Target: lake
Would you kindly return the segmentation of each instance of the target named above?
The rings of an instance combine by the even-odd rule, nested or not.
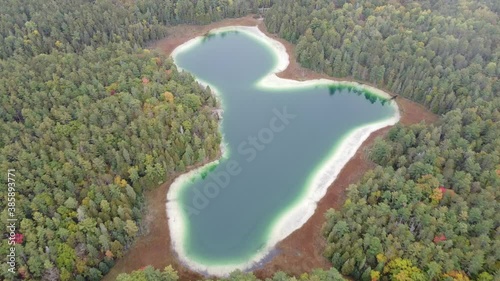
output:
[[[208,36],[196,38],[177,48],[172,55],[178,68],[193,74],[202,85],[210,85],[217,95],[223,110],[220,128],[223,138],[223,158],[176,178],[168,193],[167,212],[174,248],[183,262],[196,271],[217,275],[224,275],[236,269],[250,269],[267,256],[276,244],[306,222],[313,213],[316,205],[340,171],[370,133],[398,121],[399,115],[397,107],[383,92],[357,83],[320,80],[301,82],[281,79],[273,75],[287,67],[288,57],[281,44],[267,37],[255,27],[234,27],[212,31]]]

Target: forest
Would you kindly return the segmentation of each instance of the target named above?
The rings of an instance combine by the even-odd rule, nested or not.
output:
[[[120,274],[115,281],[176,281],[180,279],[177,273],[171,266],[167,266],[164,270],[161,271],[150,266],[134,271],[129,274]],[[272,278],[264,279],[267,281],[317,281],[321,280],[336,281],[347,281],[342,276],[335,268],[332,268],[327,271],[319,269],[316,269],[309,273],[303,273],[298,279],[294,276],[290,276],[281,271],[275,273]],[[257,278],[251,273],[244,273],[240,271],[235,271],[225,278],[217,279],[219,281],[262,281],[262,279]],[[205,281],[215,281],[212,279],[205,279]]]
[[[189,74],[179,73],[170,58],[146,48],[150,42],[168,36],[168,26],[182,23],[201,24],[258,12],[258,8],[269,7],[264,16],[267,29],[296,45],[296,57],[302,66],[336,77],[367,82],[420,103],[442,117],[435,124],[397,125],[371,148],[370,157],[378,166],[366,173],[361,181],[349,187],[347,199],[342,209],[327,211],[322,232],[328,244],[323,254],[334,266],[329,271],[317,270],[296,277],[278,271],[270,280],[344,280],[339,273],[357,280],[500,280],[500,202],[500,63],[500,2],[492,0],[386,1],[303,0],[299,1],[187,0],[86,1],[82,0],[3,1],[0,22],[0,168],[0,182],[7,183],[7,169],[14,169],[16,174],[16,215],[19,220],[18,271],[13,275],[7,271],[7,263],[0,264],[0,276],[6,280],[100,280],[140,234],[147,230],[140,224],[144,209],[144,193],[191,167],[218,157],[221,138],[213,111],[218,105],[209,88],[201,88]],[[148,268],[119,276],[117,280],[179,280],[176,271],[171,267],[161,270]],[[253,274],[236,272],[224,280],[258,280]],[[7,222],[6,201],[0,200],[0,219]],[[9,245],[2,242],[0,255],[7,256]],[[1,187],[0,197],[7,198],[7,189]]]

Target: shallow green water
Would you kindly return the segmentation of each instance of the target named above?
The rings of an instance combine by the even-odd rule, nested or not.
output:
[[[321,85],[302,87],[291,90],[268,89],[257,86],[257,81],[271,72],[278,60],[274,52],[261,41],[244,32],[225,32],[205,39],[202,43],[178,53],[175,57],[175,64],[218,89],[223,108],[222,132],[229,151],[228,157],[184,185],[179,195],[185,221],[185,235],[182,247],[189,260],[208,266],[244,263],[253,258],[266,244],[270,237],[274,225],[289,207],[301,201],[314,174],[348,134],[361,126],[391,118],[396,110],[383,99],[360,90]]]

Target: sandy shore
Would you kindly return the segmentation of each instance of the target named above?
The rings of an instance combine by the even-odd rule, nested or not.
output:
[[[345,199],[345,190],[349,184],[354,183],[369,169],[374,166],[367,158],[367,150],[371,145],[376,137],[385,135],[389,128],[382,128],[372,133],[363,143],[354,155],[342,169],[335,180],[328,188],[325,195],[318,203],[317,207],[312,216],[306,223],[283,240],[276,246],[277,254],[262,268],[255,271],[256,275],[260,277],[269,277],[276,271],[280,270],[293,274],[299,274],[314,268],[327,268],[331,265],[322,256],[325,242],[319,231],[324,221],[323,214],[330,208],[339,208]],[[104,280],[113,280],[121,272],[129,272],[150,264],[158,268],[162,268],[171,264],[177,269],[182,280],[196,280],[202,277],[198,274],[184,267],[171,247],[171,240],[165,211],[166,195],[172,180],[146,195],[148,210],[146,221],[155,221],[149,224],[149,233],[143,236],[137,241],[124,258],[120,259]],[[213,29],[233,25],[253,26],[257,25],[264,34],[282,43],[291,58],[287,68],[276,75],[281,78],[297,80],[324,79],[340,80],[302,68],[295,62],[293,45],[267,32],[262,22],[249,16],[243,18],[227,20],[204,26],[181,25],[171,28],[171,36],[155,43],[151,47],[169,54],[178,46]],[[397,98],[397,102],[400,109],[401,117],[400,122],[404,124],[418,123],[423,120],[427,122],[434,122],[438,118],[430,112],[426,111],[424,107],[403,98]],[[350,81],[348,78],[341,81]]]

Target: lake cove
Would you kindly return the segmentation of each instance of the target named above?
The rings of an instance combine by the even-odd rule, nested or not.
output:
[[[283,45],[267,37],[255,27],[230,27],[211,31],[207,36],[195,38],[176,48],[172,54],[178,68],[192,73],[202,85],[208,85],[217,95],[223,110],[220,129],[222,134],[222,158],[178,177],[171,186],[167,195],[167,213],[173,246],[181,261],[196,271],[213,275],[225,275],[237,269],[246,270],[257,266],[270,253],[276,244],[302,225],[313,215],[317,202],[324,196],[327,188],[370,133],[386,126],[395,124],[399,119],[399,112],[395,102],[388,100],[389,96],[380,90],[353,82],[339,82],[323,79],[302,82],[278,78],[275,74],[285,69],[288,64],[288,56]]]

